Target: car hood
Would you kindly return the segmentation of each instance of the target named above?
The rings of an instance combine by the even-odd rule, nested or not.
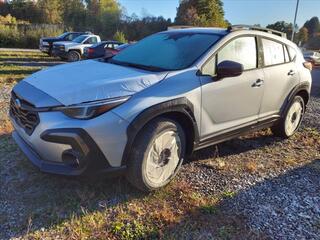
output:
[[[54,37],[47,37],[45,38],[41,38],[42,41],[51,42],[53,42],[61,40],[60,38]]]
[[[132,95],[164,79],[168,72],[153,72],[111,64],[103,61],[90,60],[73,63],[60,65],[58,66],[49,68],[35,73],[23,80],[54,98],[64,105],[71,105],[86,102],[124,96]]]
[[[54,43],[54,45],[58,45],[71,46],[75,46],[80,44],[82,43],[78,43],[70,41],[60,41],[56,43]]]

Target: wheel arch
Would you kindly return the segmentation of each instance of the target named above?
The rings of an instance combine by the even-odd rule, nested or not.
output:
[[[70,49],[69,48],[68,53],[72,51],[78,52],[80,55],[81,57],[82,54],[80,49]]]
[[[282,117],[286,110],[293,100],[295,96],[299,95],[300,96],[304,99],[305,105],[306,106],[310,98],[310,83],[303,83],[292,89],[292,90],[287,98],[287,99],[284,104],[281,111],[281,115]]]
[[[198,126],[194,116],[194,111],[193,104],[187,99],[184,97],[164,102],[150,107],[141,112],[130,124],[127,129],[127,143],[123,154],[122,159],[121,165],[125,165],[129,159],[130,153],[136,138],[145,125],[151,121],[157,118],[162,117],[170,119],[175,121],[179,123],[184,130],[186,135],[187,147],[187,156],[193,152],[194,145],[199,141],[199,137]]]
[[[306,106],[309,100],[310,96],[310,95],[306,89],[302,89],[298,91],[295,95],[296,96],[301,96],[303,99]]]

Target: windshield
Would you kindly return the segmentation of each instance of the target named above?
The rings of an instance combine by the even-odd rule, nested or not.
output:
[[[72,40],[73,42],[80,43],[88,37],[86,35],[82,35],[80,36],[79,36]]]
[[[110,60],[111,63],[134,66],[132,65],[151,67],[164,70],[177,70],[189,67],[213,45],[222,37],[216,34],[185,32],[178,31],[180,32],[166,32],[152,35],[144,39],[124,50]]]
[[[99,42],[94,44],[90,47],[93,48],[98,47],[103,45],[103,46],[108,42]]]
[[[57,37],[58,38],[64,38],[67,34],[68,36],[69,32],[66,32],[62,34]]]
[[[120,45],[114,48],[117,50],[122,50],[126,48],[132,44],[128,44],[127,43]]]

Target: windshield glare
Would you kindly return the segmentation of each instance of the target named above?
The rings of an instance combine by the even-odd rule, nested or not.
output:
[[[58,38],[63,38],[70,33],[66,32],[62,34],[57,37]]]
[[[168,70],[177,70],[189,67],[213,45],[222,37],[220,35],[203,33],[184,32],[178,31],[180,32],[165,32],[152,35],[144,39],[124,50],[112,58],[114,62],[123,63],[127,63],[139,65],[150,66]]]
[[[73,42],[80,43],[88,37],[86,36],[82,35],[80,36],[79,36],[72,40]]]

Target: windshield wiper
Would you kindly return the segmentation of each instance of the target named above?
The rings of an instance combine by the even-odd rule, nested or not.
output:
[[[118,61],[111,58],[110,59],[106,59],[107,61],[108,62],[113,64],[125,66],[132,67],[149,71],[161,72],[162,71],[170,71],[167,69],[163,68],[154,66],[138,64],[127,62]]]

